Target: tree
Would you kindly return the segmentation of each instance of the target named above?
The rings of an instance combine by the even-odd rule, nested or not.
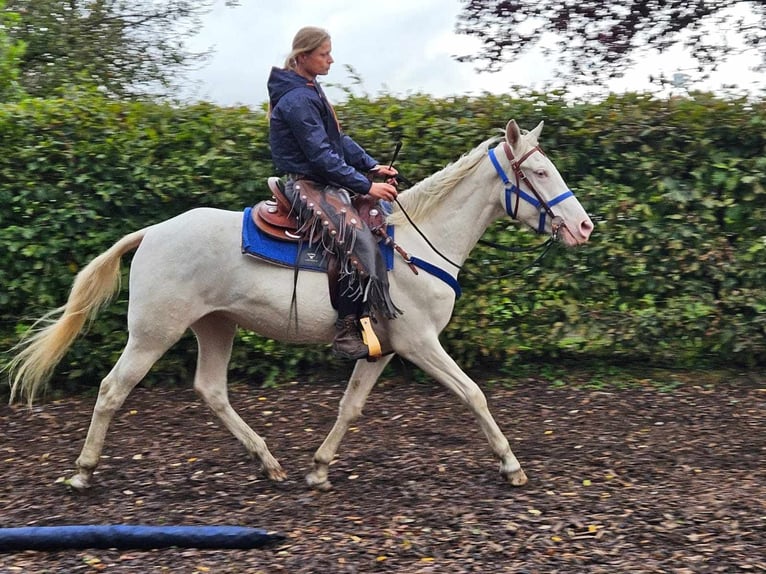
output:
[[[76,84],[96,85],[107,93],[126,98],[150,95],[166,95],[183,77],[183,70],[205,58],[206,53],[192,53],[186,50],[185,41],[195,30],[203,14],[214,4],[214,0],[166,0],[159,2],[148,0],[7,0],[7,8],[20,14],[21,22],[9,28],[11,39],[26,42],[27,48],[20,61],[20,82],[31,96],[48,96],[65,86]]]
[[[19,84],[19,63],[25,49],[23,41],[15,41],[8,36],[7,29],[18,22],[18,14],[4,11],[5,0],[0,0],[0,103],[15,99],[21,95],[22,91]]]
[[[766,2],[733,0],[464,0],[465,5],[458,16],[457,32],[478,38],[482,42],[479,54],[458,57],[462,61],[478,62],[482,70],[495,71],[537,45],[546,55],[555,54],[571,80],[599,83],[607,78],[620,77],[635,59],[651,48],[663,53],[679,42],[686,47],[697,62],[701,75],[714,70],[729,56],[738,51],[760,49],[766,65]],[[555,47],[541,43],[547,32],[555,32]],[[741,47],[736,48],[733,36],[742,39]],[[709,34],[711,28],[722,34]]]

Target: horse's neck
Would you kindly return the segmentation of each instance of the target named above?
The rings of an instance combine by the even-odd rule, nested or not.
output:
[[[432,208],[426,220],[415,223],[436,249],[451,260],[461,264],[467,259],[471,251],[490,224],[503,214],[497,190],[497,175],[487,169],[487,165],[481,165],[462,180]]]

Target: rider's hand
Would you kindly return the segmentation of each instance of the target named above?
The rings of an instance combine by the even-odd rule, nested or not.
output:
[[[385,182],[393,186],[398,187],[398,181],[395,176],[398,175],[398,170],[392,166],[380,165],[376,165],[370,172],[375,176],[387,176]]]
[[[374,175],[389,176],[387,177],[392,178],[398,174],[398,170],[392,166],[381,165],[377,165],[371,170]]]
[[[373,182],[371,186],[368,194],[377,199],[388,201],[393,201],[398,195],[397,189],[392,185],[388,183],[377,182]]]

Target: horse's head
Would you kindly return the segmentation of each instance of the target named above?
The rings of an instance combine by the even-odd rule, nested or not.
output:
[[[538,139],[543,127],[542,121],[531,132],[522,132],[515,121],[511,119],[506,126],[505,140],[489,152],[493,164],[505,185],[503,204],[507,213],[513,218],[523,222],[540,233],[548,233],[559,238],[570,247],[587,241],[594,227],[593,222],[567,185],[555,166],[538,145]]]

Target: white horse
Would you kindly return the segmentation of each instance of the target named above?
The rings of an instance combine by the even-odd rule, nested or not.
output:
[[[85,442],[68,485],[80,490],[89,487],[101,453],[109,423],[128,395],[163,354],[191,328],[198,342],[198,359],[193,388],[251,455],[258,456],[269,479],[281,482],[287,475],[264,441],[231,407],[227,391],[227,367],[238,326],[286,343],[329,343],[333,340],[335,318],[324,273],[301,271],[297,283],[297,327],[290,317],[294,270],[258,260],[240,253],[242,212],[198,208],[124,236],[82,269],[76,277],[66,304],[43,317],[46,327],[36,328],[19,344],[20,351],[11,362],[11,400],[24,395],[31,403],[84,325],[118,291],[121,256],[136,248],[129,279],[128,341],[118,361],[102,381]],[[305,480],[317,489],[329,489],[328,469],[351,422],[360,416],[368,394],[394,353],[406,358],[456,394],[473,413],[500,463],[500,472],[511,485],[522,485],[528,480],[508,442],[489,411],[485,395],[444,350],[438,338],[452,316],[456,293],[453,285],[459,270],[444,259],[461,266],[490,223],[507,213],[540,232],[551,233],[570,247],[587,242],[594,224],[537,143],[543,122],[530,132],[522,132],[513,119],[507,124],[504,138],[491,138],[440,171],[402,193],[388,221],[396,226],[396,241],[411,255],[442,269],[446,279],[421,270],[417,275],[400,259],[390,273],[390,293],[403,314],[395,320],[378,322],[381,344],[392,351],[375,362],[357,361],[340,404],[336,422],[314,456],[313,467]],[[198,246],[194,258],[187,254],[190,243]]]

